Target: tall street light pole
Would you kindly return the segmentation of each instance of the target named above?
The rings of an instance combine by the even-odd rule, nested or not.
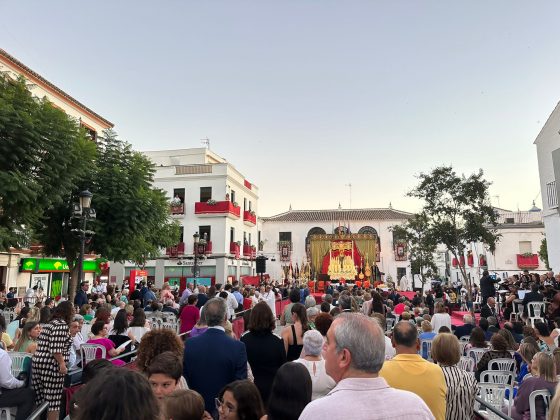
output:
[[[198,274],[198,249],[200,238],[199,232],[195,232],[193,236],[193,256],[194,260],[193,269],[194,283],[194,287],[196,287]]]
[[[87,222],[92,212],[91,205],[93,194],[86,189],[79,194],[80,205],[81,219],[81,229],[76,229],[80,239],[80,252],[78,266],[78,281],[77,287],[83,280],[83,264],[85,252],[86,233],[88,233],[86,229],[87,227]]]

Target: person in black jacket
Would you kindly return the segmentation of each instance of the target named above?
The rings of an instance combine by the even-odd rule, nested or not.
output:
[[[531,292],[525,294],[522,303],[524,309],[523,310],[523,317],[527,317],[528,315],[528,304],[531,302],[542,302],[544,298],[544,296],[540,293],[539,292],[539,286],[536,282],[531,285]]]
[[[78,308],[85,304],[89,303],[88,302],[87,292],[89,287],[89,282],[85,281],[86,282],[81,282],[80,287],[81,287],[79,291],[76,294],[74,299],[74,303]]]
[[[488,270],[483,270],[483,276],[480,280],[480,288],[482,296],[482,304],[486,303],[489,297],[494,297],[496,293],[495,285],[500,279],[494,279],[490,276]]]

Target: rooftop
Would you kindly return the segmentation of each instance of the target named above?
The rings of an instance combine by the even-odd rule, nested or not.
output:
[[[368,209],[337,209],[315,210],[292,210],[273,216],[260,218],[264,222],[293,222],[338,221],[344,222],[351,221],[386,220],[401,220],[411,218],[414,214],[407,212],[401,211],[390,208],[372,208]]]

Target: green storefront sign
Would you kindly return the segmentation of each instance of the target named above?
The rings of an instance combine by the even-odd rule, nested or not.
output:
[[[25,258],[21,260],[21,271],[36,272],[68,272],[69,268],[67,262],[63,259],[35,258]],[[98,261],[87,260],[83,262],[83,272],[93,272],[100,271]]]

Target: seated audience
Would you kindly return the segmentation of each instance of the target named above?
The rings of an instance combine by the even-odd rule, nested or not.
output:
[[[488,370],[488,365],[490,360],[500,358],[506,358],[511,359],[512,357],[511,353],[508,350],[508,346],[507,342],[505,338],[498,334],[494,334],[490,341],[492,348],[484,353],[481,358],[477,365],[475,376],[478,382],[480,379],[480,375],[483,371]]]
[[[15,415],[15,420],[26,420],[33,410],[35,404],[34,401],[35,395],[32,389],[26,385],[29,380],[29,373],[20,374],[17,379],[11,374],[12,361],[9,355],[4,349],[0,348],[0,407],[17,407],[17,412]]]
[[[26,322],[22,330],[20,337],[16,343],[14,347],[14,351],[19,352],[24,352],[33,354],[37,347],[37,339],[40,334],[41,330],[41,325],[37,322]]]
[[[554,351],[557,347],[556,341],[552,338],[550,334],[550,330],[547,324],[543,322],[535,322],[535,333],[538,339],[539,346],[541,351]]]
[[[93,338],[87,341],[87,344],[96,344],[105,347],[106,351],[106,358],[110,359],[119,355],[124,352],[125,348],[115,348],[114,344],[111,340],[107,338],[109,330],[109,324],[102,321],[98,321],[92,325],[91,331],[93,335]],[[115,366],[122,366],[125,364],[124,360],[116,359],[111,361]]]
[[[431,321],[433,331],[439,331],[440,327],[445,326],[451,331],[451,318],[447,311],[447,310],[443,302],[437,302],[435,305],[434,314]]]
[[[146,319],[145,311],[141,307],[134,309],[133,314],[133,318],[129,325],[129,329],[132,336],[133,336],[136,343],[140,343],[143,337],[146,333],[150,331],[150,327],[149,323]]]

